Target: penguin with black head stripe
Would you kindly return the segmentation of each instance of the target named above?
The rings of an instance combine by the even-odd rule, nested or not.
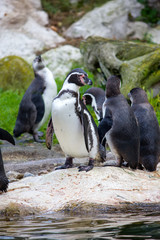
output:
[[[139,159],[139,128],[133,111],[125,98],[120,92],[120,80],[117,76],[112,76],[107,79],[106,88],[106,99],[104,105],[104,116],[101,122],[98,127],[100,142],[102,142],[104,137],[106,137],[107,141],[112,153],[115,155],[116,161],[112,162],[108,161],[107,165],[121,166],[124,161],[128,162],[129,168],[136,169],[138,165]]]
[[[5,192],[7,191],[8,185],[9,182],[7,177],[6,177],[3,161],[1,152],[1,148],[0,151],[0,191]],[[5,130],[1,128],[0,129],[0,139],[2,140],[6,140],[12,144],[15,145],[15,142],[12,136]]]
[[[103,112],[102,110],[103,104],[105,100],[105,91],[103,89],[96,87],[92,87],[88,89],[87,90],[83,95],[82,99],[85,105],[91,105],[91,106],[93,109],[96,115],[98,121],[100,122],[102,120],[103,116]]]
[[[52,120],[49,122],[46,135],[46,144],[49,149],[51,149],[52,136],[53,132],[54,132],[64,153],[65,153],[66,159],[65,164],[56,169],[64,169],[69,168],[73,166],[73,158],[78,158],[89,157],[89,164],[86,166],[80,166],[78,171],[87,171],[91,170],[94,166],[94,160],[104,161],[103,160],[105,157],[105,150],[100,147],[97,127],[92,117],[80,98],[79,88],[85,85],[91,85],[92,81],[88,77],[86,72],[79,68],[78,68],[71,71],[67,76],[61,89],[59,93],[52,103]]]
[[[139,88],[133,88],[128,95],[130,98],[132,104],[131,105],[138,122],[140,130],[140,163],[144,166],[146,170],[151,171],[155,171],[158,163],[159,162],[160,152],[160,130],[157,118],[153,108],[149,102],[147,96],[146,92],[143,89]]]
[[[38,130],[45,122],[49,116],[51,112],[51,106],[53,98],[56,96],[57,92],[57,86],[53,77],[53,75],[51,71],[45,66],[44,62],[41,57],[42,56],[37,56],[33,61],[33,69],[35,74],[35,78],[30,85],[26,91],[20,104],[19,110],[14,130],[13,132],[15,137],[19,136],[23,133],[27,132],[33,135],[34,140],[37,142],[42,142],[42,140],[38,138],[40,137],[38,136],[42,136],[42,133],[38,132]]]

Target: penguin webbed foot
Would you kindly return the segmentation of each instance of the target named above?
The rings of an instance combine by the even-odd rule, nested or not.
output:
[[[66,158],[66,160],[65,164],[54,169],[57,170],[66,169],[74,167],[73,166],[73,158],[69,157],[70,158]]]
[[[81,171],[86,171],[87,172],[93,169],[94,165],[94,160],[92,159],[90,159],[88,165],[86,166],[80,166],[78,167],[79,171],[78,169],[79,173]]]
[[[44,143],[45,141],[45,139],[39,139],[39,134],[37,133],[35,134],[33,134],[33,138],[35,142]]]

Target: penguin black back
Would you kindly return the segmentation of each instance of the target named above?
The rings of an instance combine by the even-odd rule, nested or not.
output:
[[[140,130],[140,163],[144,166],[146,170],[151,171],[155,171],[157,165],[159,161],[160,153],[160,130],[157,118],[153,108],[149,102],[147,96],[146,92],[142,89],[140,88],[135,88],[130,91],[129,96],[132,103],[132,108],[136,117],[137,118]]]
[[[121,166],[123,160],[128,162],[129,166],[134,169],[136,169],[138,164],[139,156],[139,130],[136,119],[132,110],[124,96],[120,92],[120,80],[117,76],[112,76],[107,80],[106,89],[106,96],[107,98],[104,104],[104,117],[99,126],[98,130],[100,138],[100,142],[106,137],[109,146],[112,152],[115,156],[117,161],[116,166]]]
[[[43,99],[38,96],[41,96],[44,90],[44,86],[43,79],[39,76],[37,76],[36,79],[34,79],[29,87],[26,91],[24,95],[20,104],[20,105],[16,122],[14,130],[14,136],[17,137],[19,136],[23,133],[28,132],[32,134],[34,130],[33,129],[35,124],[39,122],[42,118],[44,114],[44,104]]]

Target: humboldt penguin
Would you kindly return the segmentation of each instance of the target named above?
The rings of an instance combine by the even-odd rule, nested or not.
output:
[[[99,143],[98,130],[96,125],[92,117],[80,98],[79,88],[85,85],[91,85],[92,81],[88,77],[87,73],[81,69],[79,68],[73,70],[68,74],[60,91],[58,95],[54,99],[52,103],[52,118],[49,122],[46,135],[46,144],[49,149],[51,148],[52,134],[54,132],[64,153],[65,153],[66,159],[65,164],[56,169],[62,169],[71,168],[73,165],[73,158],[78,158],[89,157],[89,162],[87,166],[80,166],[78,171],[87,171],[91,170],[94,166],[94,160],[104,161],[103,160],[105,157],[105,151]]]
[[[35,76],[35,78],[30,85],[26,91],[24,95],[20,104],[19,110],[14,130],[13,132],[15,137],[19,136],[23,133],[27,132],[33,135],[33,137],[34,141],[38,142],[42,142],[42,140],[38,138],[40,137],[38,136],[42,136],[40,132],[38,132],[38,130],[45,122],[48,118],[50,113],[51,113],[51,107],[53,98],[56,96],[57,92],[57,86],[53,77],[53,75],[51,71],[45,66],[44,62],[41,57],[42,56],[37,56],[33,61],[33,68]]]
[[[6,176],[4,167],[3,162],[1,151],[1,148],[0,151],[0,191],[5,192],[7,191],[8,184],[9,182]],[[0,129],[0,139],[2,140],[6,140],[12,144],[15,145],[15,142],[13,138],[8,132],[1,128]]]
[[[98,121],[100,123],[103,118],[103,104],[105,100],[105,91],[103,89],[96,87],[92,87],[88,89],[83,95],[82,99],[84,104],[87,105],[91,105],[94,111]],[[105,148],[106,146],[106,140],[104,137],[102,144]]]
[[[143,89],[139,88],[133,88],[128,95],[130,97],[131,103],[132,108],[136,117],[137,118],[140,130],[140,164],[142,164],[146,170],[151,171],[155,171],[158,163],[159,162],[160,152],[160,130],[157,118],[153,108],[149,102],[147,96],[146,92]]]
[[[133,111],[125,98],[120,91],[120,80],[117,76],[112,76],[108,78],[106,85],[106,99],[104,104],[104,108],[103,119],[99,125],[98,129],[100,141],[101,143],[105,136],[112,153],[115,155],[116,162],[106,162],[106,165],[112,165],[120,167],[125,160],[132,169],[136,169],[138,165],[139,159],[139,128]]]
[[[103,116],[102,107],[105,100],[105,91],[103,89],[96,87],[91,87],[93,88],[89,88],[83,95],[82,99],[85,105],[91,105],[91,106],[93,109],[96,115],[98,121],[100,122],[102,120]]]

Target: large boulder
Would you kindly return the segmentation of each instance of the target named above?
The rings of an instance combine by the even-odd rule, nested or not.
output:
[[[72,24],[65,32],[65,36],[72,38],[77,38],[82,37],[85,39],[91,36],[99,36],[111,39],[138,39],[147,40],[160,44],[160,28],[152,28],[147,24],[143,22],[139,21],[132,21],[141,15],[141,10],[145,7],[136,0],[113,0],[108,2],[102,6],[98,8],[96,8],[91,11],[87,13],[78,21]],[[159,6],[157,2],[157,8]]]
[[[91,37],[81,43],[81,51],[83,55],[84,59],[84,64],[90,71],[94,73],[96,79],[102,79],[102,74],[106,78],[113,74],[116,75],[120,75],[122,80],[122,93],[126,96],[127,94],[132,88],[137,87],[153,88],[156,84],[160,82],[160,71],[159,67],[160,57],[160,46],[155,44],[142,43],[138,42],[126,41],[110,40],[98,37]]]
[[[160,202],[160,191],[159,176],[160,170],[151,173],[139,170],[133,171],[129,169],[106,167],[95,167],[91,172],[78,172],[78,168],[69,169],[58,171],[53,171],[50,173],[45,175],[25,178],[17,182],[10,183],[9,188],[7,193],[1,195],[0,214],[11,215],[18,213],[21,215],[31,215],[36,212],[43,213],[59,211],[63,212],[64,211],[76,213],[81,211],[93,213],[97,211],[103,213],[104,209],[108,210],[109,207],[117,211],[118,210],[124,211],[128,209],[130,212],[136,205],[143,206],[142,205],[152,204],[152,207]]]
[[[33,58],[36,52],[39,52],[47,48],[55,47],[57,43],[64,41],[65,40],[56,33],[49,28],[45,27],[48,23],[48,17],[46,13],[41,9],[41,4],[40,0],[35,1],[33,0],[20,0],[22,1],[14,0],[1,0],[0,3],[0,44],[0,58],[10,55],[16,55],[20,56],[24,58]]]
[[[82,54],[80,53],[80,49],[72,46],[70,45],[65,45],[54,49],[52,49],[44,53],[42,56],[45,61],[47,66],[53,73],[55,78],[59,77],[62,81],[65,78],[67,73],[75,67],[73,66],[81,66],[82,62]]]
[[[90,36],[99,36],[109,38],[113,38],[120,39],[125,38],[127,34],[131,27],[132,26],[128,25],[129,20],[129,16],[136,17],[140,15],[140,12],[143,7],[143,5],[142,5],[135,0],[113,0],[115,1],[110,1],[105,4],[104,5],[89,12],[83,16],[80,20],[76,22],[72,25],[69,28],[64,34],[68,37],[72,37],[76,38],[81,37],[86,38]]]
[[[2,90],[14,89],[12,90],[23,89],[27,89],[27,88],[32,80],[34,79],[34,75],[32,67],[23,59],[19,57],[15,56],[9,56],[1,59],[0,60],[0,88],[4,89]]]

